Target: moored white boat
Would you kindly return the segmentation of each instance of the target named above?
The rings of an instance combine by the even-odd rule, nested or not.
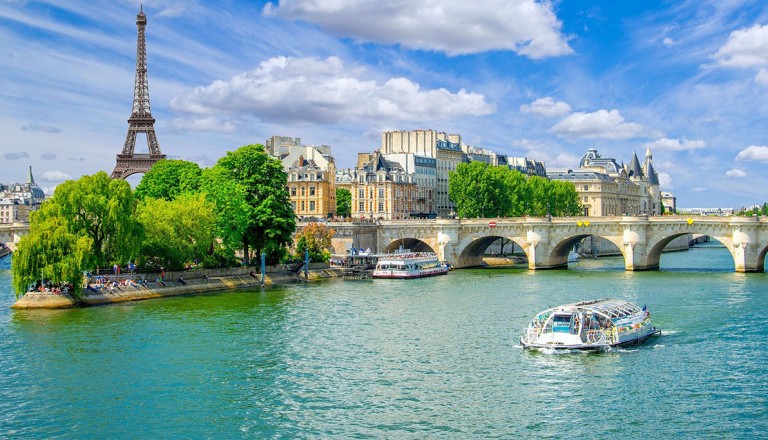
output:
[[[445,274],[449,271],[449,267],[439,261],[436,254],[429,252],[405,252],[379,256],[376,266],[372,274],[373,278],[385,278],[404,279],[425,277]]]
[[[563,305],[545,310],[537,314],[529,324],[519,341],[524,348],[547,349],[565,349],[602,350],[614,347],[644,343],[650,336],[660,334],[661,331],[652,325],[650,312],[631,303],[622,300],[604,299]]]

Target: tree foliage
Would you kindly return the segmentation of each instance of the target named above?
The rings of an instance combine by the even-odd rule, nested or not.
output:
[[[183,194],[196,192],[200,189],[202,176],[202,171],[196,163],[182,160],[174,160],[164,159],[154,164],[148,172],[143,176],[141,181],[137,186],[134,193],[135,197],[140,200],[147,198],[152,198],[168,200],[173,200]]]
[[[79,237],[84,236],[90,238],[92,243],[93,266],[108,266],[125,263],[135,255],[139,247],[143,232],[139,223],[135,218],[135,203],[130,185],[124,180],[112,180],[105,172],[101,171],[93,175],[86,175],[77,180],[66,181],[57,187],[51,200],[53,213],[66,219],[69,231]]]
[[[139,206],[137,218],[145,230],[145,238],[142,244],[138,264],[143,265],[148,263],[156,267],[164,267],[174,271],[184,268],[187,262],[204,262],[212,257],[213,251],[217,245],[214,235],[215,216],[213,204],[205,199],[202,194],[185,194],[172,201],[161,199],[146,198]]]
[[[351,192],[344,188],[336,188],[336,211],[337,215],[347,217],[351,217]]]
[[[26,291],[30,285],[49,280],[53,283],[68,283],[74,286],[76,295],[80,290],[81,269],[88,266],[92,259],[91,255],[92,243],[89,237],[76,235],[72,233],[66,219],[55,212],[55,208],[52,203],[48,202],[43,204],[40,210],[31,214],[30,232],[22,237],[12,260],[13,286],[16,292],[17,297]]]
[[[305,255],[305,251],[309,249],[309,256],[311,261],[320,262],[324,262],[328,261],[331,255],[330,250],[332,239],[335,234],[335,230],[328,228],[326,225],[318,223],[309,223],[303,228],[296,241],[295,258],[303,259]]]
[[[65,182],[57,187],[52,198],[44,203],[40,210],[32,215],[29,234],[22,239],[13,261],[14,285],[18,293],[30,283],[43,277],[54,282],[67,282],[79,287],[81,271],[96,266],[108,266],[114,263],[123,264],[135,255],[143,237],[143,230],[134,217],[135,205],[130,185],[126,181],[110,179],[104,171],[91,175],[82,177],[78,180]]]
[[[295,229],[295,219],[286,185],[286,176],[281,162],[268,156],[261,145],[246,145],[220,159],[217,164],[205,173],[205,191],[211,201],[215,204],[219,219],[217,229],[225,243],[231,246],[239,242],[244,252],[246,265],[250,260],[251,248],[257,255],[263,251],[274,253],[276,249],[291,244],[291,236]]]
[[[558,216],[577,215],[582,212],[575,186],[569,182],[552,181],[536,176],[528,178],[518,171],[499,166],[494,166],[481,162],[471,162],[458,165],[455,172],[451,173],[449,179],[449,197],[457,204],[457,214],[461,217],[469,218],[476,217],[504,217],[530,215],[535,216],[553,215]]]

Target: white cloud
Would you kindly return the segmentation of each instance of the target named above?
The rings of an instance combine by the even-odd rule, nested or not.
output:
[[[659,183],[660,187],[667,189],[671,189],[674,188],[671,177],[668,173],[664,172],[658,172],[657,174],[659,179]]]
[[[468,2],[464,0],[422,0],[418,2],[407,0],[373,1],[355,0],[280,0],[278,4],[268,3],[264,9],[264,14],[311,22],[338,36],[351,38],[360,42],[371,42],[387,44],[399,44],[406,48],[445,52],[449,55],[469,54],[495,50],[511,50],[521,55],[536,59],[569,54],[573,52],[567,43],[568,38],[561,33],[562,24],[553,11],[551,2],[546,1],[524,0],[485,0],[481,2]]]
[[[230,121],[225,121],[213,116],[210,116],[202,118],[174,118],[171,124],[174,129],[181,130],[186,130],[209,131],[229,133],[234,132],[235,128],[235,124]]]
[[[755,78],[756,83],[768,86],[768,69],[762,68],[758,73]]]
[[[675,44],[675,42],[672,38],[668,37],[665,37],[662,42],[663,45],[667,46],[671,46]]]
[[[736,159],[737,161],[746,160],[754,160],[764,162],[768,162],[768,146],[754,146],[754,145],[742,150],[737,154]]]
[[[520,107],[521,112],[526,113],[531,113],[537,115],[548,117],[559,117],[564,116],[571,112],[571,106],[567,103],[563,101],[556,101],[550,97],[546,97],[544,98],[540,98],[534,101],[530,104],[525,104]]]
[[[361,68],[347,68],[337,56],[324,59],[275,57],[261,63],[258,68],[238,75],[227,81],[219,80],[172,99],[171,106],[174,110],[203,115],[240,114],[253,116],[263,121],[292,124],[301,123],[331,124],[360,120],[380,122],[389,120],[415,122],[436,120],[453,117],[486,115],[494,112],[494,107],[485,101],[485,96],[462,89],[454,94],[445,89],[421,89],[420,85],[405,78],[392,78],[381,84],[364,77],[366,70]]]
[[[706,148],[706,143],[702,140],[689,140],[685,138],[681,139],[675,138],[662,138],[655,141],[644,144],[644,146],[659,150],[682,151]]]
[[[725,177],[730,177],[741,178],[746,176],[746,172],[742,170],[738,169],[730,169],[732,170],[728,170],[725,174]]]
[[[570,115],[563,119],[551,128],[550,131],[560,136],[571,138],[582,138],[591,139],[598,138],[602,139],[619,140],[641,137],[648,137],[652,135],[647,128],[637,123],[625,122],[619,111],[614,109],[609,111],[602,109],[592,113],[577,112]]]
[[[21,129],[22,131],[35,132],[55,133],[59,133],[62,131],[54,126],[48,125],[31,123],[24,125]]]
[[[64,172],[60,171],[46,171],[42,173],[42,179],[46,181],[54,181],[52,182],[58,181],[71,180],[72,176]]]
[[[52,153],[43,153],[40,158],[44,160],[53,160],[57,159],[57,155],[56,155]]]
[[[768,64],[768,26],[756,25],[750,28],[738,30],[731,33],[728,40],[713,56],[719,66],[734,67],[745,67],[760,66]]]
[[[707,191],[707,188],[705,187],[694,187],[690,189],[690,192],[695,193],[702,193]]]
[[[175,6],[168,7],[164,9],[155,16],[159,17],[174,17],[181,16],[184,12],[184,8],[180,5],[173,5]]]

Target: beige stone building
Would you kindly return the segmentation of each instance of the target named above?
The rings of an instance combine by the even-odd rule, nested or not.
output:
[[[356,219],[381,219],[386,220],[407,218],[415,210],[418,191],[414,181],[414,173],[406,171],[398,162],[387,160],[379,151],[372,153],[358,153],[358,165],[352,170],[342,170],[337,173],[336,179],[338,187],[349,189],[351,196],[351,216]]]
[[[648,148],[645,164],[641,166],[635,153],[627,166],[619,165],[615,159],[602,157],[595,149],[589,149],[582,158],[577,169],[547,171],[547,177],[551,180],[571,181],[575,186],[586,216],[610,216],[647,214],[659,215],[661,203],[658,176],[652,164],[652,156]]]
[[[287,185],[292,207],[296,216],[300,218],[324,218],[336,216],[336,186],[335,181],[336,171],[334,158],[330,154],[330,148],[320,148],[313,146],[305,146],[299,147],[293,146],[281,160],[287,175]]]
[[[461,147],[461,135],[442,132],[428,129],[424,130],[400,131],[391,131],[382,133],[382,146],[381,151],[384,155],[403,153],[408,153],[436,159],[436,173],[435,177],[436,183],[433,203],[437,215],[441,217],[449,217],[455,213],[455,204],[450,201],[448,193],[448,183],[449,173],[455,171],[457,164],[469,161],[466,154]]]

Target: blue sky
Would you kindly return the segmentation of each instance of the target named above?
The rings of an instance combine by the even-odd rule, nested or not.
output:
[[[305,144],[330,144],[339,167],[353,167],[357,153],[378,149],[382,130],[427,128],[461,134],[466,144],[545,161],[548,168],[574,168],[587,148],[597,148],[602,155],[628,162],[634,150],[642,158],[650,145],[663,190],[674,192],[681,207],[738,207],[768,201],[768,123],[768,5],[763,1],[713,0],[677,1],[628,0],[543,2],[528,0],[380,0],[196,1],[150,0],[142,3],[147,19],[148,71],[152,112],[161,149],[166,155],[210,166],[227,151],[277,135],[300,137]],[[66,179],[103,170],[111,172],[124,141],[133,97],[138,1],[0,0],[0,84],[0,182],[24,181],[30,164],[40,185],[49,189]]]

